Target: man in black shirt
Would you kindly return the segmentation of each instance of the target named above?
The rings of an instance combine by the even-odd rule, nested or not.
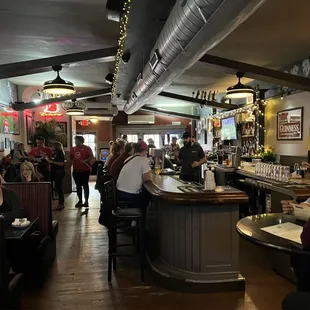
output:
[[[200,145],[191,142],[191,135],[186,132],[183,135],[183,141],[184,145],[181,149],[179,154],[179,158],[182,162],[182,166],[180,175],[180,179],[186,181],[190,181],[199,182],[200,180],[201,165],[206,162],[206,158],[203,150]]]

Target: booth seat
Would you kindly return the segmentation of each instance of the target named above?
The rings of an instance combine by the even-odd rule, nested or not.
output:
[[[32,219],[39,218],[38,223],[38,232],[32,237],[32,247],[35,247],[35,251],[22,264],[20,259],[19,264],[18,264],[22,272],[26,272],[30,270],[35,271],[39,268],[40,269],[45,270],[51,267],[56,257],[56,239],[58,232],[59,222],[52,219],[52,192],[51,183],[47,182],[39,182],[37,183],[6,183],[5,187],[17,193],[21,199],[27,218]],[[30,264],[33,268],[29,268]]]

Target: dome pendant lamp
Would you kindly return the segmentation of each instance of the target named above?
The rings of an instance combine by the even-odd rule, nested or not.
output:
[[[74,85],[72,82],[66,81],[61,78],[59,74],[59,72],[62,68],[62,66],[54,66],[52,67],[55,72],[57,72],[57,77],[53,80],[46,81],[43,86],[43,91],[48,94],[56,96],[60,96],[69,95],[75,93],[75,90]]]
[[[252,87],[244,85],[240,82],[241,78],[245,77],[244,76],[244,73],[240,72],[237,72],[236,75],[238,79],[238,83],[234,86],[229,87],[227,90],[226,95],[225,97],[229,99],[240,99],[250,97],[254,95],[254,90]]]

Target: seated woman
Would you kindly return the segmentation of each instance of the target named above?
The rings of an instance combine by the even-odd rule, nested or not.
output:
[[[141,207],[139,208],[147,207],[150,199],[150,195],[143,188],[143,182],[146,182],[150,180],[150,170],[149,162],[146,156],[148,151],[148,147],[146,143],[141,141],[133,144],[133,148],[135,153],[136,154],[126,159],[117,180],[117,184],[118,196],[119,200],[123,201],[128,202],[135,207]]]
[[[25,151],[24,144],[22,143],[17,142],[15,145],[15,146],[12,158],[12,164],[17,168],[15,169],[19,170],[20,166],[27,158],[28,157],[26,152]]]
[[[122,154],[114,161],[109,170],[109,173],[114,180],[116,181],[118,178],[118,177],[126,159],[133,155],[134,150],[133,149],[133,143],[127,143],[125,147],[125,152]]]
[[[109,171],[111,167],[114,162],[124,151],[124,149],[125,145],[122,143],[116,142],[112,144],[111,152],[112,156],[110,157],[106,166],[106,167]]]
[[[43,180],[43,176],[41,175],[37,172],[36,171],[32,163],[28,162],[24,162],[20,167],[20,174],[12,181],[15,182],[40,182]]]
[[[0,214],[4,216],[4,220],[8,220],[10,221],[15,219],[16,218],[22,218],[25,216],[24,211],[22,206],[22,202],[18,195],[13,191],[9,190],[2,186],[2,178],[0,178]]]

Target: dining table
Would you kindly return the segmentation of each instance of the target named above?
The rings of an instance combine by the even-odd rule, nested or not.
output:
[[[30,223],[29,225],[25,227],[21,227],[17,228],[12,226],[12,221],[5,221],[4,224],[4,229],[5,239],[6,241],[15,240],[23,240],[28,236],[29,236],[34,232],[36,231],[37,225],[39,219],[37,216],[37,218],[30,220],[29,219]]]
[[[271,260],[271,264],[275,271],[294,282],[297,280],[297,287],[299,291],[310,290],[310,248],[304,248],[301,242],[300,235],[305,222],[299,220],[293,215],[278,213],[271,213],[267,214],[263,214],[250,216],[240,219],[235,227],[241,237],[257,245],[264,247],[270,251],[269,256]],[[278,228],[288,229],[291,233],[286,233],[281,236],[273,234]],[[291,271],[295,271],[292,274],[295,279],[288,276]],[[277,264],[278,268],[273,267]]]

